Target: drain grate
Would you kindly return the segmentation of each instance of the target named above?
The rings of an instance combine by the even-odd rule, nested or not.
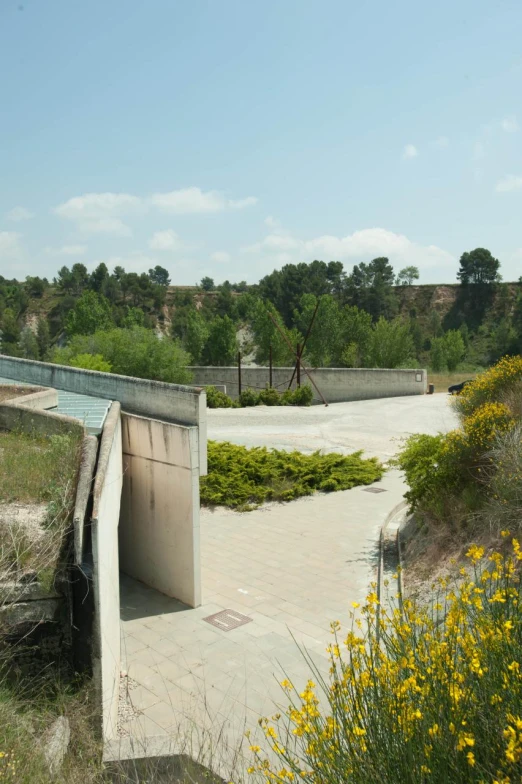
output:
[[[386,490],[382,488],[372,487],[371,487],[364,488],[363,492],[376,493],[381,493],[386,492]]]
[[[251,622],[253,619],[233,610],[226,609],[202,619],[215,627],[225,631],[229,631]]]

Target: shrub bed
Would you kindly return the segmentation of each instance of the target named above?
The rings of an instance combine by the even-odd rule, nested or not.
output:
[[[247,389],[242,392],[237,401],[234,401],[231,397],[211,386],[206,387],[207,401],[207,408],[234,408],[251,407],[259,405],[276,406],[310,406],[313,398],[313,392],[311,386],[305,385],[293,390],[287,390],[281,394],[275,388],[267,388],[258,392],[251,389]]]
[[[337,454],[321,454],[317,452],[309,456],[296,451],[288,452],[257,447],[249,449],[226,442],[222,443],[210,441],[208,445],[208,476],[201,478],[201,503],[209,506],[222,505],[248,512],[266,501],[289,501],[301,496],[310,495],[317,491],[330,492],[373,483],[382,477],[385,470],[376,458],[363,459],[360,452],[345,456]]]

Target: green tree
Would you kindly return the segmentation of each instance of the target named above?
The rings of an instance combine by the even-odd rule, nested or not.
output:
[[[375,321],[382,316],[390,319],[397,311],[398,303],[393,287],[395,280],[393,268],[386,257],[378,257],[367,264],[363,263],[355,265],[347,281],[347,292],[350,303],[369,313]]]
[[[313,294],[304,294],[301,298],[299,308],[294,311],[294,325],[301,334],[305,335],[311,322],[318,302],[318,309],[306,345],[304,358],[314,367],[329,367],[333,361],[339,362],[343,347],[343,328],[341,311],[337,302],[331,295],[323,295],[319,299]]]
[[[342,312],[342,325],[343,347],[341,355],[341,365],[348,367],[359,367],[363,366],[367,355],[372,332],[372,319],[370,314],[354,306],[346,305]]]
[[[185,329],[185,334],[183,343],[185,348],[191,356],[193,364],[197,364],[201,361],[203,350],[209,337],[209,327],[206,321],[196,309],[193,308],[188,311]]]
[[[465,344],[461,332],[458,330],[449,330],[444,337],[444,350],[448,369],[451,373],[456,369],[459,363],[463,360],[465,353]]]
[[[204,291],[214,291],[215,289],[215,283],[213,279],[207,276],[203,277],[201,281],[200,286]]]
[[[408,323],[398,317],[391,321],[387,321],[384,317],[380,317],[378,321],[373,325],[369,343],[366,361],[368,367],[385,368],[396,368],[411,360],[414,355],[414,346]]]
[[[27,293],[32,297],[41,298],[45,290],[48,285],[48,281],[44,278],[27,276],[26,279],[25,286]]]
[[[110,373],[112,369],[111,364],[104,359],[100,354],[92,354],[87,353],[83,354],[79,354],[71,357],[67,364],[73,367],[97,371]]]
[[[143,311],[139,308],[133,307],[127,307],[126,314],[123,319],[123,326],[126,328],[131,328],[135,326],[144,326],[144,315]]]
[[[38,318],[36,337],[38,345],[38,350],[40,359],[45,359],[50,345],[50,331],[47,319],[43,318]]]
[[[155,284],[163,287],[167,287],[170,283],[170,279],[169,275],[168,270],[164,268],[157,264],[153,269],[149,269],[148,274],[151,281]]]
[[[153,331],[138,326],[129,329],[117,328],[97,332],[92,335],[75,335],[65,348],[54,349],[53,362],[68,364],[73,357],[83,354],[100,355],[111,365],[113,373],[174,383],[186,384],[191,381],[192,376],[187,367],[189,363],[189,356],[182,348],[178,341],[159,337]]]
[[[74,307],[68,314],[66,320],[66,331],[69,336],[80,334],[86,335],[95,333],[98,330],[109,329],[113,324],[110,305],[106,298],[92,291],[87,291],[79,298]]]
[[[226,314],[224,317],[216,316],[210,324],[208,336],[202,352],[204,363],[208,365],[221,366],[226,366],[234,363],[236,358],[238,347],[235,324]]]
[[[443,337],[437,337],[432,339],[430,353],[430,366],[433,371],[438,372],[445,370],[447,366],[445,348],[445,342]]]
[[[17,347],[20,339],[21,331],[20,325],[12,308],[6,308],[3,313],[1,325],[1,333],[2,353],[18,355]]]
[[[500,265],[499,261],[493,257],[490,251],[484,248],[477,248],[471,251],[463,253],[460,259],[460,265],[457,277],[463,285],[472,284],[491,284],[498,279],[498,273]]]
[[[98,293],[102,293],[105,283],[109,277],[109,272],[106,264],[102,262],[95,269],[90,276],[89,281],[89,285],[92,290]]]
[[[32,330],[27,326],[21,331],[19,343],[20,351],[21,356],[28,359],[37,360],[39,359],[39,351],[37,339]]]
[[[396,281],[396,285],[412,285],[414,281],[419,279],[419,269],[415,266],[407,266],[398,273]]]
[[[297,344],[303,344],[303,338],[297,329],[288,329],[285,325],[281,316],[272,303],[258,299],[252,306],[252,316],[251,327],[256,347],[256,362],[260,364],[267,364],[270,356],[270,346],[272,346],[272,358],[274,366],[291,366],[295,364]],[[276,327],[272,318],[273,318],[280,329]],[[288,346],[287,339],[292,347]],[[286,336],[287,340],[282,336]]]

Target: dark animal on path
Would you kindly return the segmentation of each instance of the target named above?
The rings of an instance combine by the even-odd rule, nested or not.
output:
[[[456,394],[459,395],[467,384],[471,383],[471,380],[466,380],[458,384],[453,385],[448,388],[448,393],[452,395]]]

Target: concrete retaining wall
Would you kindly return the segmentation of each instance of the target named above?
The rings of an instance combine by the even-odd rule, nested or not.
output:
[[[379,369],[320,368],[311,371],[313,379],[329,403],[410,395],[425,394],[427,390],[427,370]],[[191,367],[194,377],[194,382],[198,385],[225,385],[227,393],[235,399],[238,395],[238,367]],[[243,367],[242,372],[242,388],[263,389],[269,384],[269,370],[265,367]],[[273,368],[273,386],[283,391],[287,388],[294,368]],[[301,370],[301,384],[310,383],[305,373]],[[320,403],[320,399],[314,388],[314,399]]]
[[[119,403],[113,403],[105,423],[101,439],[97,471],[94,484],[91,528],[92,532],[93,576],[94,599],[95,605],[93,667],[96,685],[99,691],[101,701],[104,739],[116,738],[121,664],[118,536],[122,483],[122,449],[120,407]]]
[[[120,402],[125,411],[190,426],[195,425],[199,426],[200,474],[206,474],[206,396],[204,390],[198,388],[87,370],[0,355],[0,376],[41,386],[103,398]]]
[[[199,481],[197,428],[190,428],[127,414],[122,414],[124,478],[120,527],[120,555],[122,571],[150,586],[193,607],[199,606],[201,601],[199,506]]]

